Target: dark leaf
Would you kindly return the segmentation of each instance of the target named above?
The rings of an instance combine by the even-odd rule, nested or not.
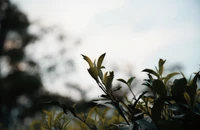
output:
[[[165,86],[161,80],[154,80],[152,85],[153,87],[153,91],[154,91],[161,96],[165,96],[167,92]]]
[[[155,101],[154,105],[152,109],[152,120],[157,124],[159,120],[160,122],[161,118],[161,112],[163,108],[165,100],[162,96],[160,97],[156,100]]]
[[[147,72],[157,77],[158,79],[160,77],[159,74],[158,74],[153,70],[149,69],[145,69],[141,72]]]
[[[127,85],[127,82],[123,79],[116,79],[119,81]]]
[[[134,77],[130,77],[132,78],[129,78],[127,82],[129,87],[130,86],[131,86],[132,81],[136,78]]]
[[[189,95],[191,101],[191,105],[193,106],[195,102],[196,93],[197,89],[197,84],[198,72],[193,79],[192,82],[192,84],[191,85],[186,87],[186,90]]]
[[[185,102],[185,100],[184,95],[183,95],[187,86],[187,80],[184,78],[180,78],[182,79],[176,79],[171,87],[171,91],[172,95],[180,99],[181,100],[183,101],[181,102]]]

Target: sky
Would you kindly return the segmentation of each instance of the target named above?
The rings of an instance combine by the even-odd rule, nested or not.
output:
[[[127,78],[126,74],[129,73],[129,71],[133,72],[134,76],[142,78],[145,74],[141,72],[144,68],[154,68],[157,64],[159,58],[167,59],[166,65],[183,64],[184,72],[188,77],[194,72],[199,71],[200,57],[199,49],[200,47],[200,0],[144,0],[63,0],[11,0],[18,4],[20,8],[26,12],[32,21],[39,20],[48,25],[55,24],[61,26],[62,29],[73,38],[81,38],[81,43],[71,54],[74,58],[77,69],[76,74],[70,77],[69,80],[76,82],[78,81],[82,86],[89,91],[89,98],[102,94],[100,90],[92,79],[87,72],[88,65],[82,58],[80,54],[83,54],[95,59],[102,54],[106,52],[106,56],[104,64],[107,71],[118,70],[114,78]],[[54,86],[60,86],[55,88],[51,83],[45,82],[46,86],[48,86],[49,90],[58,92],[63,94],[67,91],[62,87],[60,79]],[[125,74],[119,72],[125,72]],[[75,94],[75,92],[70,92]]]

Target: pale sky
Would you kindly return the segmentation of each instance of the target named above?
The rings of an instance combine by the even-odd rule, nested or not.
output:
[[[110,71],[117,68],[121,71],[130,71],[126,68],[128,67],[134,72],[135,76],[141,77],[144,75],[141,71],[145,68],[154,68],[157,64],[159,58],[167,59],[166,65],[172,65],[178,63],[183,64],[184,68],[184,72],[188,76],[194,72],[199,70],[200,58],[199,48],[200,48],[200,0],[11,0],[17,3],[24,11],[28,13],[29,18],[34,21],[38,19],[47,25],[56,24],[60,26],[72,37],[78,37],[82,39],[80,46],[70,54],[74,57],[77,69],[76,74],[69,79],[72,81],[77,82],[73,77],[75,77],[85,88],[89,90],[89,97],[95,97],[97,95],[102,93],[93,80],[87,72],[88,65],[82,58],[80,54],[88,55],[89,57],[96,58],[103,53],[107,52],[104,65],[108,67],[107,70]],[[60,92],[63,94],[67,93],[65,92],[61,84],[60,79],[56,84],[57,87],[49,87],[53,91]],[[124,74],[116,73],[115,79],[123,78]],[[49,83],[45,83],[48,86],[52,86]]]

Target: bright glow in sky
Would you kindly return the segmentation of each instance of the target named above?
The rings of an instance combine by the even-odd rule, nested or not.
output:
[[[93,58],[97,58],[101,54],[105,52],[107,53],[105,61],[105,66],[108,66],[108,70],[113,70],[112,66],[120,66],[125,67],[129,65],[136,76],[141,74],[141,71],[145,68],[154,68],[160,58],[167,59],[167,65],[179,63],[184,65],[186,74],[190,75],[193,71],[198,71],[200,62],[200,55],[199,51],[200,45],[200,0],[140,0],[141,1],[135,0],[13,0],[21,6],[21,8],[27,12],[31,20],[40,19],[43,23],[52,24],[57,24],[63,27],[69,34],[82,39],[81,45],[73,53],[78,70],[76,77],[80,83],[84,82],[87,89],[91,89],[94,94],[90,94],[91,97],[96,97],[96,93],[101,93],[99,89],[95,90],[90,88],[95,84],[90,77],[86,69],[87,65],[80,55],[81,54],[87,55]],[[122,78],[121,75],[116,75],[116,78]],[[126,69],[120,67],[120,70],[125,71]],[[54,91],[60,91],[56,88],[53,88]]]

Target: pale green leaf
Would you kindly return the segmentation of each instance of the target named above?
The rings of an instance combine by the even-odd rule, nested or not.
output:
[[[102,63],[106,54],[105,52],[104,54],[103,54],[98,58],[97,65],[98,70],[102,69],[101,68]]]
[[[166,61],[167,60],[160,59],[158,64],[159,70],[159,74],[162,75],[164,68],[164,64]]]
[[[84,60],[86,60],[90,67],[90,68],[93,67],[94,67],[94,66],[90,58],[86,56],[81,54],[82,55]]]
[[[177,72],[175,72],[168,74],[164,79],[164,84],[165,84],[174,76],[178,74],[181,74]]]
[[[89,74],[97,81],[98,81],[98,71],[96,67],[92,67],[88,69]]]

